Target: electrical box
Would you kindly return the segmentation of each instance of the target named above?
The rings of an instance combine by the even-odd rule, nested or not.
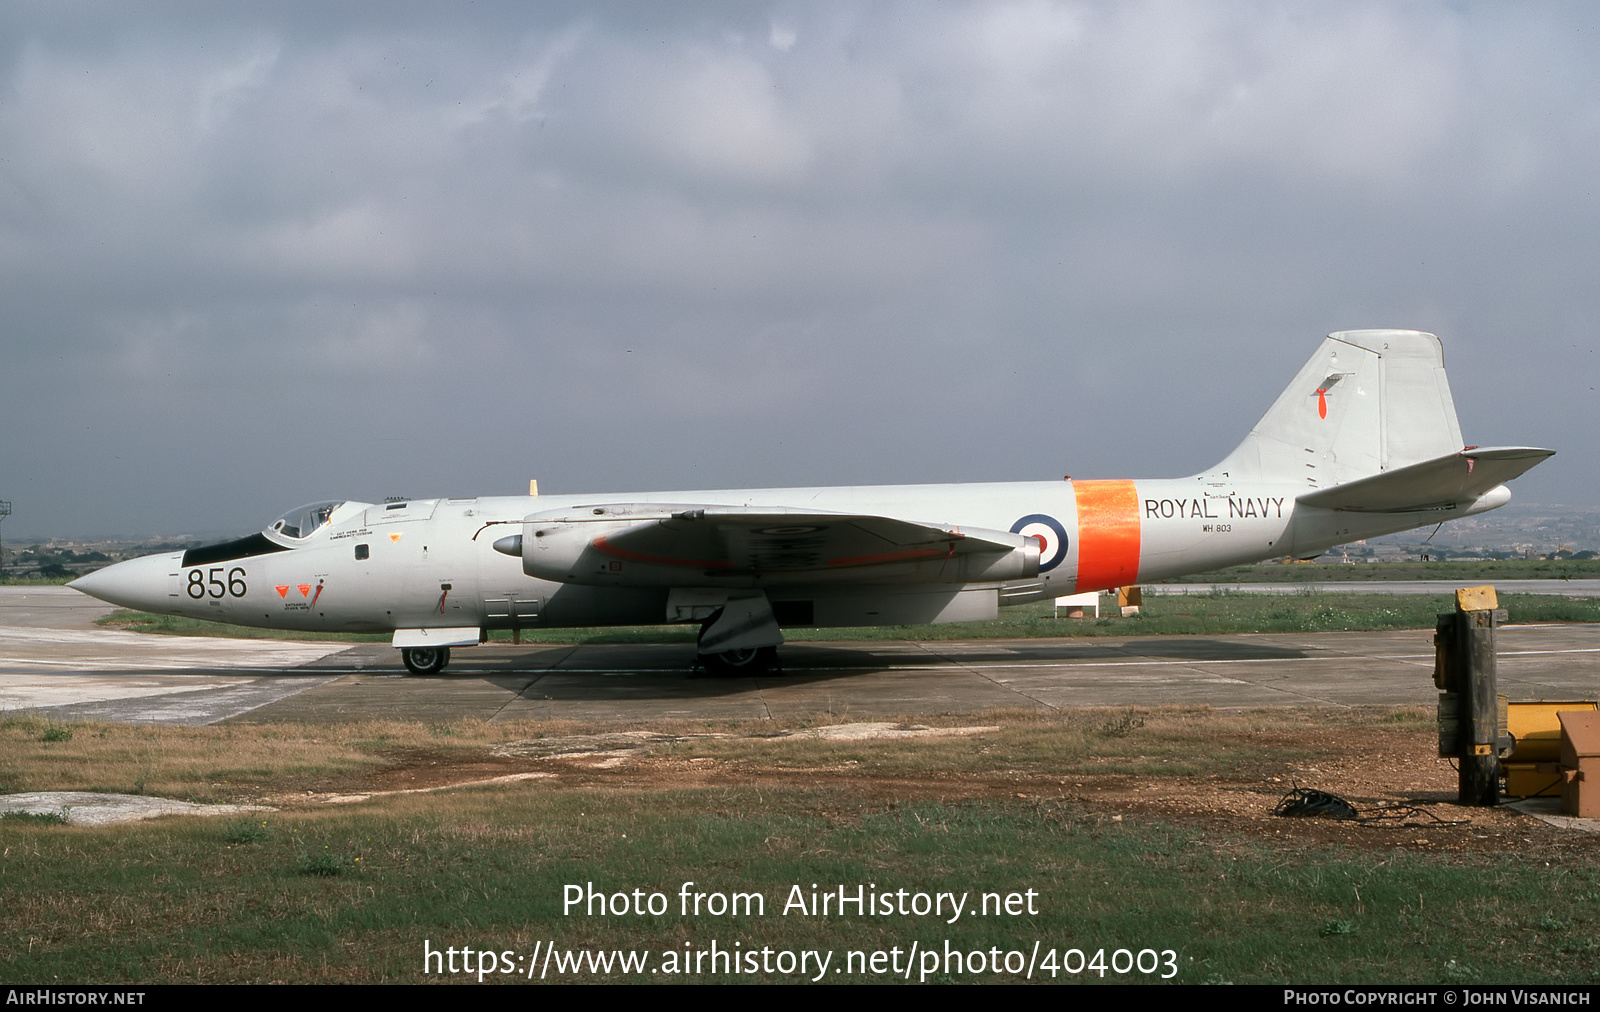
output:
[[[1561,727],[1560,758],[1563,778],[1562,809],[1564,814],[1586,818],[1600,818],[1600,711],[1564,711],[1557,714]]]

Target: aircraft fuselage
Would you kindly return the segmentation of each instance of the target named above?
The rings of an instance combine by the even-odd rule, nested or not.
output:
[[[670,588],[629,586],[629,558],[612,561],[615,585],[556,582],[527,576],[517,559],[493,550],[499,536],[518,530],[529,513],[582,508],[592,503],[691,503],[757,507],[778,503],[826,512],[864,513],[921,523],[1011,531],[1042,540],[1036,577],[972,582],[945,580],[935,559],[920,577],[885,585],[831,581],[818,586],[746,573],[744,583],[766,587],[782,625],[841,626],[972,620],[991,617],[999,606],[1152,581],[1280,556],[1314,554],[1340,543],[1416,526],[1416,515],[1362,515],[1296,505],[1294,486],[1222,484],[1203,478],[638,493],[616,495],[460,498],[373,505],[318,532],[303,545],[244,555],[209,549],[147,557],[119,568],[117,584],[85,588],[127,607],[244,625],[306,631],[388,632],[399,629],[483,629],[651,624],[693,619],[667,613]],[[698,571],[684,583],[707,583]]]

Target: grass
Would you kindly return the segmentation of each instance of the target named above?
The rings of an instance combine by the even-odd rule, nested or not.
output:
[[[359,856],[347,857],[341,852],[334,852],[329,844],[324,844],[321,850],[303,851],[294,869],[297,874],[325,878],[337,877],[353,871],[360,860]]]
[[[230,820],[223,825],[222,839],[229,844],[242,845],[264,842],[271,838],[272,834],[268,820],[254,817],[242,817],[237,819]]]
[[[40,813],[21,811],[11,811],[0,814],[0,820],[16,824],[47,825],[66,825],[68,820],[64,812],[48,812]]]
[[[996,621],[925,626],[883,627],[879,629],[785,629],[789,641],[820,640],[1019,638],[1073,636],[1126,636],[1168,634],[1214,634],[1385,630],[1434,627],[1437,614],[1455,610],[1450,596],[1315,593],[1304,595],[1256,595],[1216,592],[1202,595],[1145,597],[1140,614],[1124,618],[1103,602],[1101,619],[1055,619],[1053,605],[1047,602],[1005,609]],[[1513,622],[1600,622],[1600,599],[1501,594],[1500,601]]]
[[[762,722],[663,723],[654,729],[731,736],[680,739],[657,752],[682,768],[726,770],[708,786],[640,788],[637,774],[381,798],[356,806],[315,806],[286,800],[305,792],[343,789],[402,758],[474,769],[491,743],[598,730],[590,725],[386,722],[320,727],[294,725],[156,729],[81,723],[70,742],[42,743],[36,721],[0,722],[0,757],[28,790],[76,788],[86,767],[117,784],[145,765],[164,794],[194,798],[278,796],[282,811],[226,821],[180,818],[110,827],[63,826],[48,819],[0,819],[0,980],[120,982],[475,982],[477,974],[424,973],[424,947],[496,953],[487,981],[523,980],[534,948],[649,951],[651,967],[708,949],[829,950],[835,965],[862,953],[840,982],[903,979],[869,969],[871,952],[1015,952],[1039,959],[1038,979],[1101,981],[1085,964],[1150,949],[1159,973],[1105,971],[1105,980],[1201,982],[1586,982],[1600,972],[1600,874],[1592,846],[1547,847],[1534,859],[1481,852],[1468,848],[1436,852],[1405,847],[1420,830],[1387,830],[1386,843],[1359,850],[1310,838],[1294,845],[1252,824],[1169,821],[1066,797],[1072,779],[1183,776],[1255,783],[1291,764],[1340,763],[1350,735],[1431,735],[1431,716],[1422,710],[1226,712],[1178,708],[986,714],[1000,730],[979,736],[896,743],[750,736],[773,728]],[[967,894],[966,916],[813,914],[810,897],[839,889]],[[763,913],[685,915],[678,906],[687,881],[691,892],[761,895]],[[591,888],[605,897],[660,894],[662,914],[589,911],[564,901]],[[1021,974],[971,971],[942,962],[914,965],[912,980],[1013,981]],[[645,974],[644,981],[792,981],[799,972],[715,973]],[[216,771],[243,769],[249,781],[218,790]],[[626,979],[613,973],[554,973],[562,981]],[[994,911],[971,914],[992,893]]]
[[[593,730],[572,721],[493,722],[463,719],[449,724],[391,721],[320,725],[214,725],[203,727],[158,727],[96,722],[78,723],[71,744],[41,742],[42,719],[26,716],[0,720],[0,782],[9,793],[54,790],[144,794],[196,802],[256,802],[266,798],[350,788],[391,764],[419,755],[429,764],[478,761],[488,747],[501,742],[543,738]],[[780,770],[867,763],[885,777],[975,774],[992,767],[996,751],[1008,754],[1019,773],[1092,771],[1123,774],[1192,772],[1195,736],[1208,736],[1208,759],[1237,769],[1265,760],[1280,762],[1302,754],[1288,743],[1304,719],[1294,711],[1220,715],[1208,709],[1124,710],[1004,711],[1005,728],[982,739],[939,738],[909,749],[872,741],[785,740],[780,748],[764,737],[725,736],[731,732],[773,734],[773,724],[663,722],[640,727],[693,736],[663,747],[663,754],[678,759],[697,757],[735,765],[754,763]],[[224,830],[241,835],[252,822],[247,819]]]
[[[375,982],[476,981],[477,975],[424,973],[424,946],[496,953],[487,982],[520,980],[535,947],[649,950],[653,962],[709,948],[829,949],[838,966],[851,952],[944,950],[1054,953],[1054,980],[1101,981],[1092,970],[1064,971],[1065,949],[1171,953],[1177,983],[1290,981],[1504,983],[1591,982],[1600,971],[1600,867],[1588,842],[1544,849],[1537,860],[1467,847],[1449,852],[1409,848],[1404,833],[1363,849],[1316,841],[1293,846],[1241,825],[1145,818],[1062,796],[1071,779],[1182,777],[1260,781],[1291,763],[1344,763],[1343,750],[1317,751],[1309,732],[1381,730],[1413,737],[1433,734],[1429,710],[1216,712],[1202,707],[993,714],[992,734],[897,744],[744,737],[761,726],[732,721],[648,725],[644,729],[736,736],[681,739],[656,751],[665,761],[703,761],[708,786],[645,790],[625,775],[603,784],[537,783],[381,799],[338,809],[293,802],[298,794],[357,789],[400,762],[475,765],[492,743],[597,730],[577,723],[452,721],[176,728],[0,719],[0,789],[140,792],[195,801],[275,801],[281,812],[226,822],[181,818],[116,827],[71,827],[50,816],[0,819],[0,979],[116,982]],[[791,630],[791,640],[1430,628],[1449,598],[1311,594],[1269,597],[1224,594],[1148,599],[1140,617],[1057,621],[1046,604],[1008,610],[998,622],[879,630]],[[1038,896],[1037,914],[978,917],[821,917],[781,911],[797,886],[806,895],[815,887]],[[568,886],[676,898],[687,880],[703,891],[760,893],[764,916],[597,915],[562,910]],[[1600,621],[1596,601],[1502,595],[1513,621]],[[527,643],[692,639],[692,627],[523,633]],[[649,981],[795,980],[776,971],[744,977],[705,973],[645,975]],[[957,973],[936,965],[929,980],[1017,980],[1013,974]],[[616,973],[553,975],[564,981],[626,979]],[[835,981],[889,980],[864,968]],[[1104,980],[1160,978],[1108,970]],[[207,636],[235,629],[193,622]]]
[[[313,632],[239,626],[168,615],[162,615],[125,609],[119,609],[97,620],[96,625],[130,631],[166,635],[309,641],[386,642],[392,638],[390,633],[377,634],[328,632]]]
[[[1497,580],[1526,579],[1600,579],[1600,559],[1578,560],[1531,560],[1352,563],[1277,563],[1248,565],[1174,578],[1172,583],[1212,583],[1379,582],[1389,580],[1441,580],[1468,583],[1491,583]]]
[[[228,801],[285,783],[303,785],[356,776],[380,762],[373,749],[361,747],[351,736],[334,729],[308,727],[243,729],[229,725],[186,728],[100,723],[65,725],[30,716],[0,718],[0,790],[12,793],[52,790],[142,794],[203,802]],[[66,740],[45,740],[44,731],[59,727],[71,733]],[[372,734],[372,729],[363,727],[360,734]]]

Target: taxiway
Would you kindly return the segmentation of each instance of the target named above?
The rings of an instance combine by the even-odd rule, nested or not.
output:
[[[1219,707],[1433,705],[1431,631],[1029,639],[791,643],[783,649],[783,673],[762,678],[724,679],[692,676],[693,644],[486,647],[458,650],[446,674],[427,678],[409,677],[389,645],[153,636],[100,629],[92,624],[107,608],[66,588],[0,588],[0,711],[30,711],[62,720],[83,719],[194,725],[225,721],[512,720],[569,718],[626,722],[668,718],[794,718],[817,713],[862,720],[1023,707],[1206,705]],[[1499,690],[1519,699],[1593,699],[1600,695],[1600,625],[1513,625],[1500,630]]]

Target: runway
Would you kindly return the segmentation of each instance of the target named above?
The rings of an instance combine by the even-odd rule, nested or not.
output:
[[[207,724],[253,711],[263,705],[340,676],[307,672],[305,665],[345,649],[347,644],[221,638],[156,636],[97,627],[94,621],[116,609],[65,587],[0,587],[0,713],[34,712],[57,719],[126,721],[161,724]]]
[[[0,588],[0,710],[35,712],[56,719],[199,725],[224,721],[511,720],[798,719],[817,714],[866,719],[973,713],[999,708],[1203,704],[1219,707],[1433,705],[1431,631],[984,640],[794,643],[782,647],[783,673],[759,678],[720,679],[691,675],[692,645],[486,646],[456,651],[444,675],[428,678],[409,677],[388,645],[152,636],[97,629],[92,620],[108,609],[66,588]],[[1515,699],[1600,699],[1600,625],[1504,626],[1499,635],[1499,690]]]

